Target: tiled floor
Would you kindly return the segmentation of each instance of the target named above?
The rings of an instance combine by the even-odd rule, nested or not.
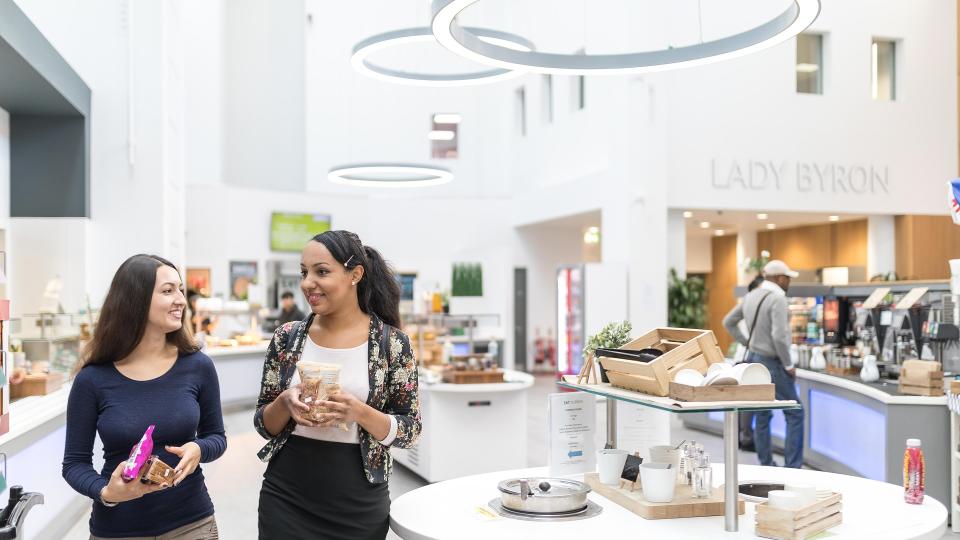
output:
[[[226,540],[247,540],[256,538],[257,524],[257,506],[260,486],[265,465],[258,460],[256,453],[265,441],[252,428],[252,411],[243,411],[225,415],[225,424],[229,440],[227,453],[215,462],[204,466],[208,487],[216,507],[216,515],[222,538]],[[546,395],[556,390],[551,376],[539,377],[529,393],[529,426],[546,426]],[[677,419],[677,415],[673,415],[672,438],[676,441],[693,439],[704,444],[707,451],[719,461],[723,454],[722,439],[714,435],[684,429]],[[390,492],[393,499],[426,484],[422,479],[398,465],[390,482]],[[528,443],[528,464],[532,466],[546,464],[546,429],[530,429]],[[64,540],[80,540],[89,538],[86,515],[80,520]],[[756,463],[755,454],[740,452],[740,463]],[[948,532],[941,540],[960,540],[960,536]],[[398,539],[392,532],[387,538]]]

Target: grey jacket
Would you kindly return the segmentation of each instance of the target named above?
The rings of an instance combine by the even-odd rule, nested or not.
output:
[[[765,281],[762,285],[747,294],[742,301],[725,316],[723,324],[728,333],[732,335],[736,341],[746,346],[748,338],[736,325],[744,319],[749,331],[754,322],[754,317],[757,318],[753,336],[749,347],[749,351],[765,356],[778,358],[787,370],[794,366],[790,356],[791,333],[787,298],[775,283]],[[766,296],[766,300],[760,306],[760,300]]]

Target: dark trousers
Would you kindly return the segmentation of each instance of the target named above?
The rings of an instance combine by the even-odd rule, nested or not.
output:
[[[785,467],[796,468],[801,468],[803,461],[803,449],[804,413],[802,408],[782,410],[786,421],[785,451]],[[769,357],[749,352],[746,361],[754,363],[760,363],[767,367],[771,374],[775,389],[775,400],[794,400],[800,402],[795,385],[795,379],[789,375],[781,362],[776,357]],[[772,411],[756,411],[756,427],[754,435],[755,446],[761,465],[769,466],[774,464],[772,457],[770,430],[770,423],[772,416]]]

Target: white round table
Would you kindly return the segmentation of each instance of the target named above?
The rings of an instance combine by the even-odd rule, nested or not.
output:
[[[498,497],[497,483],[504,479],[528,476],[547,476],[547,468],[533,468],[464,477],[437,483],[412,491],[393,501],[391,509],[391,529],[405,540],[490,539],[494,540],[548,538],[552,540],[620,537],[689,539],[754,538],[754,503],[746,502],[746,513],[740,516],[738,533],[725,533],[723,516],[657,520],[646,520],[593,492],[588,498],[604,508],[601,514],[585,520],[561,522],[533,522],[491,516],[482,510],[490,500]],[[812,484],[819,489],[829,489],[843,493],[843,523],[828,530],[838,539],[896,539],[939,540],[946,530],[947,510],[941,503],[927,496],[922,506],[904,503],[902,487],[857,477],[814,471],[741,465],[738,472],[740,481],[770,481]],[[723,464],[714,464],[713,478],[718,486],[723,482]]]

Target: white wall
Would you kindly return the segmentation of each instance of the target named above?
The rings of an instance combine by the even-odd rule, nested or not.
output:
[[[464,304],[474,312],[501,314],[501,325],[507,339],[511,338],[513,260],[511,254],[513,232],[502,218],[508,206],[505,201],[487,200],[481,205],[465,200],[427,200],[349,197],[312,194],[291,195],[283,192],[220,186],[190,186],[187,190],[187,255],[188,267],[210,267],[213,294],[225,294],[229,288],[228,264],[230,260],[257,260],[262,270],[267,260],[286,260],[299,263],[299,254],[272,253],[269,248],[270,214],[275,211],[331,213],[333,228],[350,230],[358,234],[363,242],[376,248],[400,271],[417,271],[420,286],[432,288],[437,283],[444,289],[450,289],[452,262],[483,262],[484,296]],[[512,366],[512,348],[507,344],[505,362]]]
[[[943,182],[955,176],[957,160],[957,110],[956,47],[943,45],[956,42],[956,3],[931,0],[878,4],[865,0],[825,0],[821,15],[810,30],[826,34],[824,57],[824,95],[797,94],[794,87],[795,40],[743,59],[673,73],[669,85],[670,115],[670,205],[689,208],[754,209],[885,214],[908,213],[945,213]],[[876,36],[899,39],[897,101],[874,101],[870,95],[871,37]],[[854,193],[848,183],[820,185],[817,169],[829,171],[830,166],[852,170],[858,184],[864,171],[874,170],[890,182],[887,190],[878,185],[864,193]],[[740,166],[746,179],[742,184],[730,178],[733,166]],[[782,170],[779,187],[772,173],[764,178],[763,168]]]

